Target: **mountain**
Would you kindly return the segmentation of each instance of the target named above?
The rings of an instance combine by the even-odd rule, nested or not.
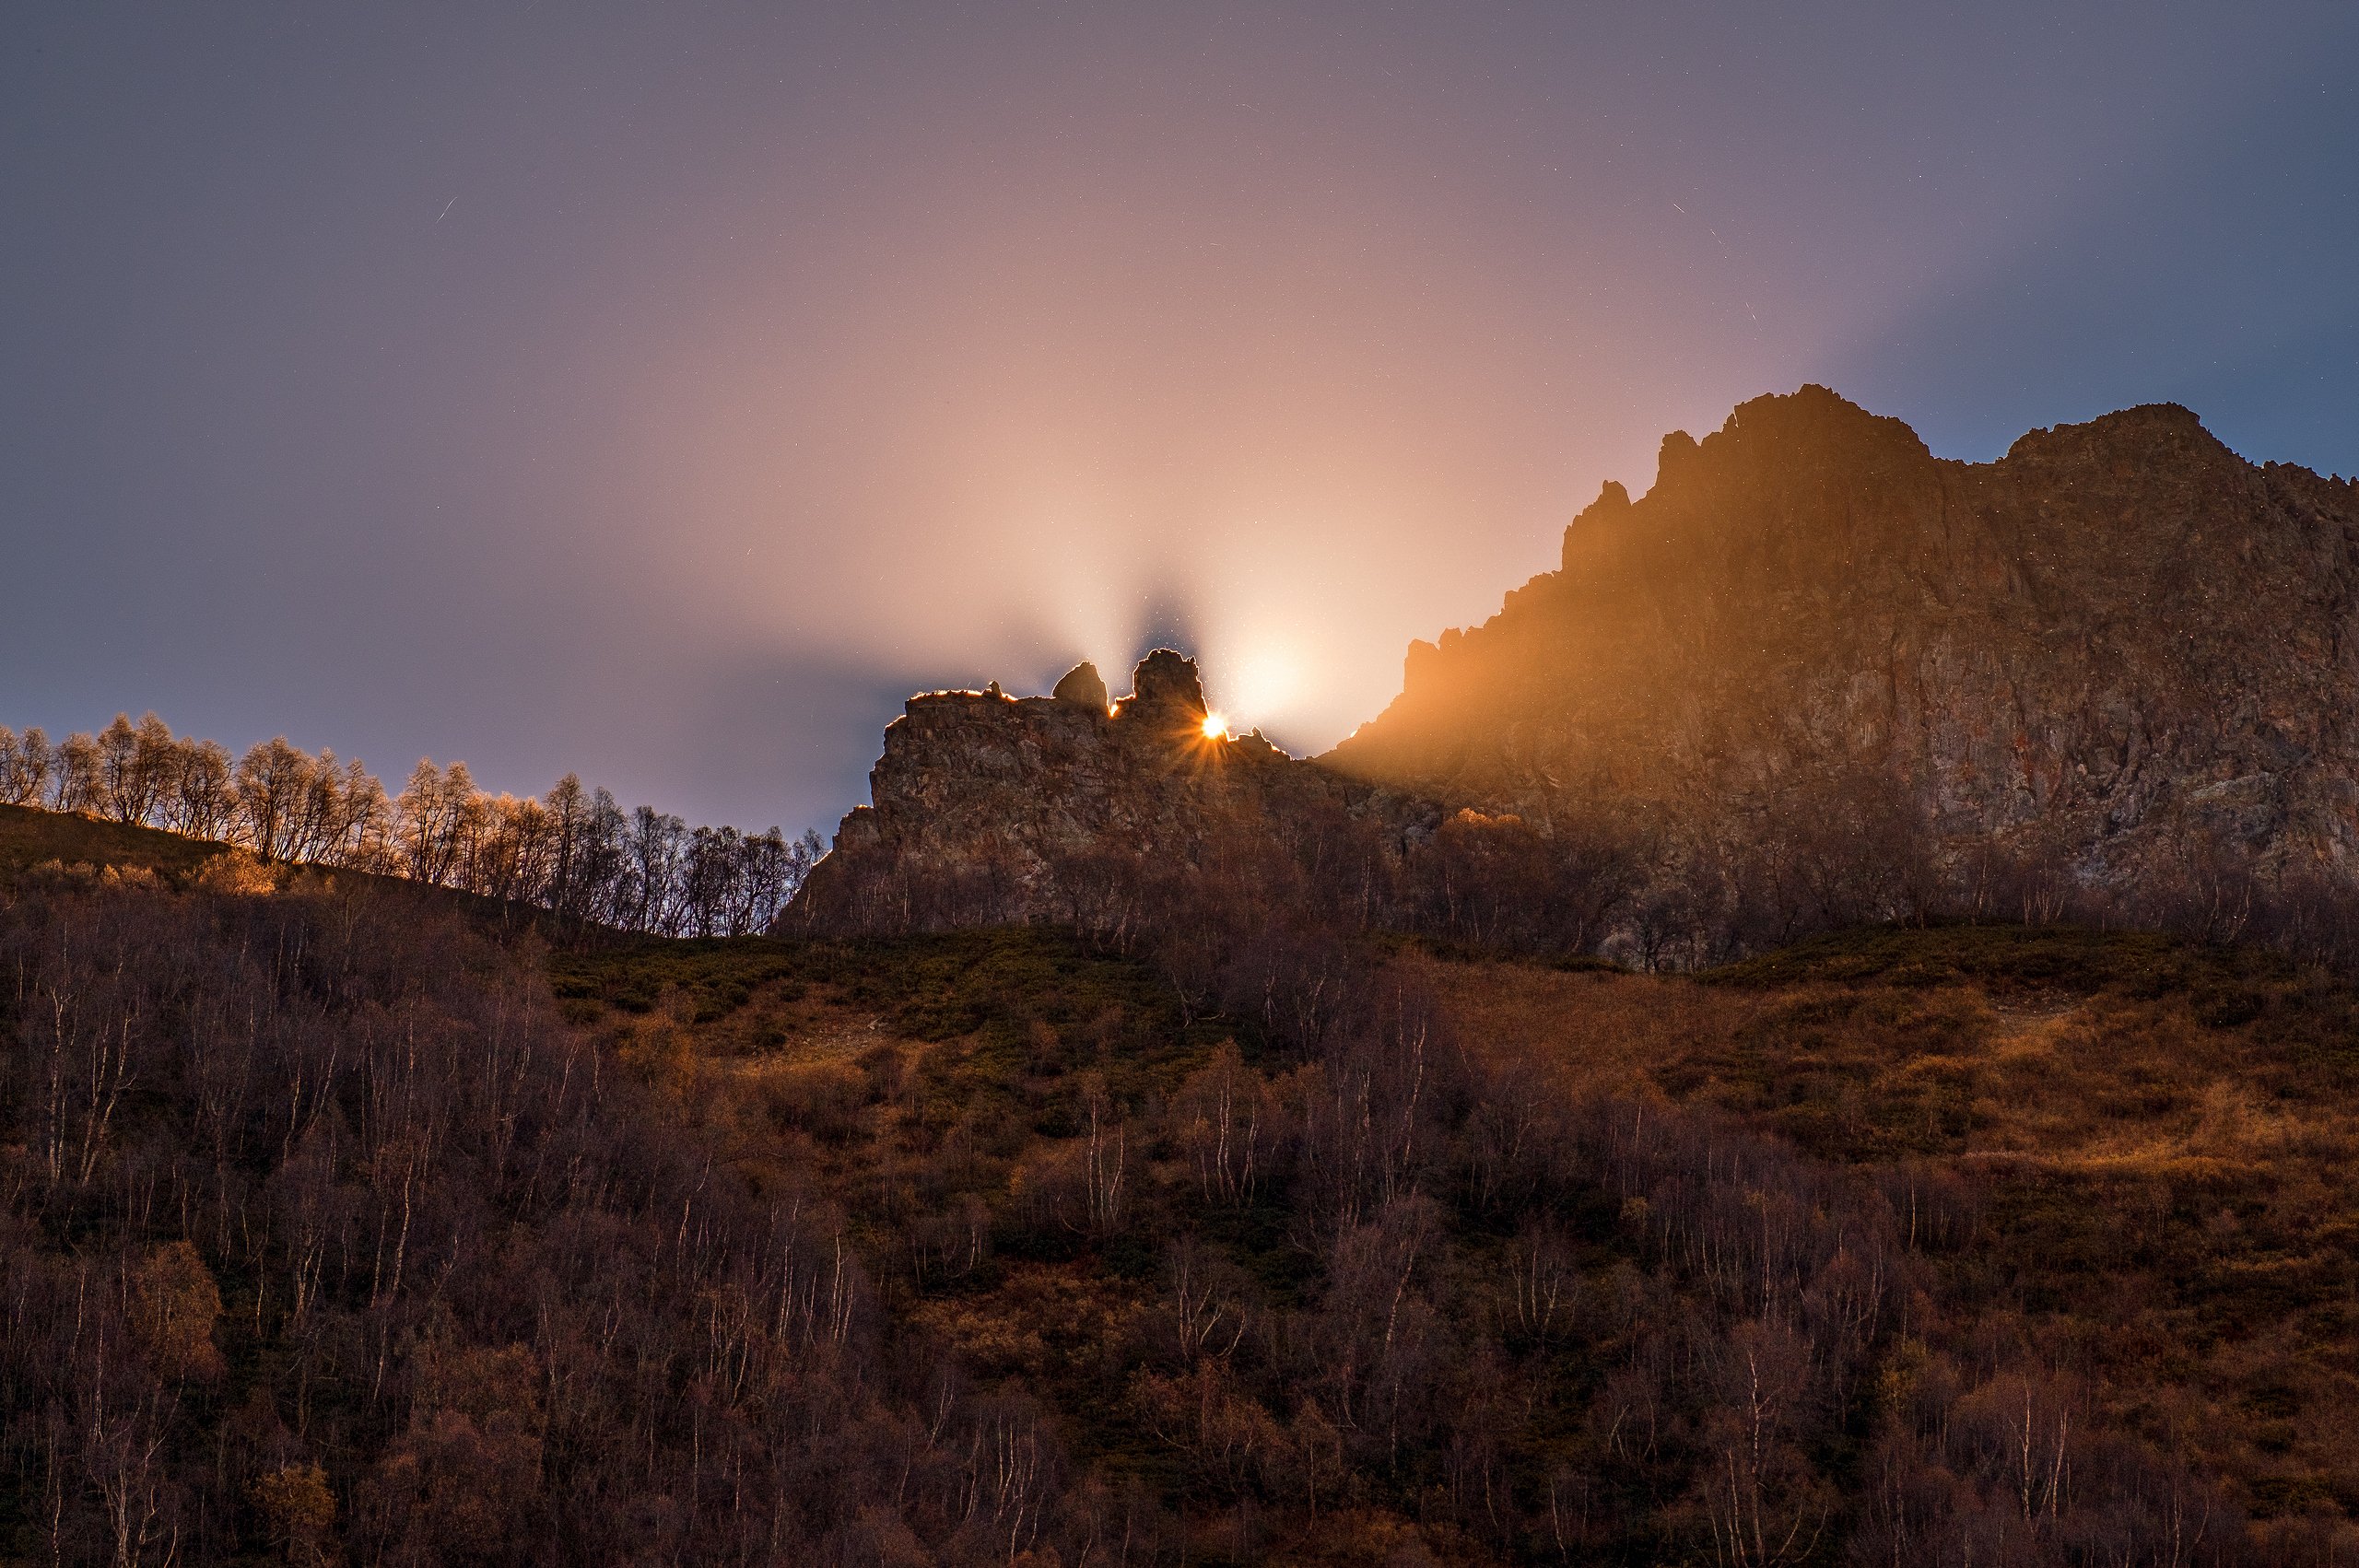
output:
[[[2359,712],[2351,701],[2359,664],[2359,486],[2286,465],[2248,463],[2177,405],[2149,405],[2024,436],[1995,463],[1936,459],[1907,426],[1809,386],[1741,404],[1717,433],[1664,439],[1655,487],[1637,501],[1611,482],[1565,532],[1561,568],[1516,589],[1488,623],[1410,647],[1401,696],[1324,760],[1367,781],[1544,822],[1594,814],[1728,849],[1772,823],[1833,822],[1918,837],[1953,883],[1976,850],[2001,846],[2095,888],[2122,888],[2205,857],[2230,856],[2271,877],[2318,870],[2347,882],[2359,854]]]
[[[1514,590],[1490,622],[1411,646],[1401,696],[1324,758],[1292,759],[1255,737],[1209,737],[1194,664],[1166,649],[1139,666],[1134,695],[1110,706],[1095,670],[1076,670],[1051,697],[945,692],[918,696],[887,732],[872,789],[786,923],[803,929],[913,930],[1004,921],[1065,924],[1103,935],[1249,902],[1496,948],[1599,953],[1647,968],[1703,965],[1859,921],[1925,918],[2081,919],[2270,940],[2341,963],[2359,952],[2349,891],[2359,864],[2359,721],[2350,698],[2359,668],[2359,485],[2237,457],[2181,407],[2153,405],[2027,435],[1990,464],[1937,459],[1907,427],[1814,386],[1743,404],[1707,439],[1666,438],[1654,488],[1637,501],[1614,483],[1566,530],[1561,568]]]
[[[1810,391],[1747,406],[1635,503],[1613,491],[1492,625],[1415,654],[1402,701],[1328,760],[1210,731],[1194,665],[1158,650],[1118,702],[1086,665],[1046,696],[931,693],[888,729],[872,788],[775,935],[675,941],[340,869],[300,868],[73,813],[0,813],[0,1561],[1022,1564],[1668,1562],[2321,1564],[2359,1561],[2359,988],[2265,944],[2003,920],[1868,925],[1779,947],[1777,931],[1959,896],[2001,859],[2123,897],[2236,859],[2271,886],[2344,874],[2342,646],[2351,487],[2236,461],[2177,409],[2029,438],[1998,465],[1939,464],[1904,427]]]

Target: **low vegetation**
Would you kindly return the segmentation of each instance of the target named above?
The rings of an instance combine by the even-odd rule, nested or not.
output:
[[[138,872],[175,886],[187,884],[207,864],[228,851],[230,847],[138,825],[119,824],[76,813],[59,813],[31,807],[0,804],[0,878],[13,881],[43,866],[85,867],[94,875],[108,871]]]
[[[1961,1322],[2007,1324],[2082,1381],[2091,1413],[2226,1484],[2288,1562],[2303,1560],[2288,1539],[2340,1540],[2359,1504],[2359,1371],[2350,1305],[2358,1278],[2359,1017],[2349,988],[2266,953],[2083,930],[1962,927],[1845,933],[1692,981],[1563,976],[1528,967],[1433,965],[1428,971],[1471,1037],[1509,1041],[1560,1064],[1571,1092],[1637,1093],[1727,1111],[1822,1160],[1892,1181],[1934,1176],[1970,1204],[1972,1245],[1934,1252],[1934,1298]]]
[[[2321,1563],[2359,1559],[2353,1433],[2353,992],[2285,959],[2143,935],[1987,925],[1850,931],[1694,977],[1520,962],[1265,925],[1244,941],[1125,955],[1039,929],[868,939],[606,940],[559,946],[405,884],[315,880],[248,886],[47,855],[0,894],[0,1194],[1,1557],[45,1561],[1054,1562]]]

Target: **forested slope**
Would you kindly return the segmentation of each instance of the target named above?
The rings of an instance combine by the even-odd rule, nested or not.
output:
[[[211,1562],[266,1553],[299,1562],[682,1561],[886,1561],[914,1529],[978,1561],[1005,1560],[1008,1533],[1031,1534],[1064,1485],[1037,1415],[1026,1402],[968,1388],[945,1362],[910,1346],[888,1357],[873,1291],[839,1221],[816,1194],[751,1186],[660,1094],[558,1020],[531,950],[508,952],[405,889],[245,897],[102,885],[21,892],[0,915],[8,1053],[0,1402],[9,1423],[0,1550],[29,1561]]]
[[[0,899],[7,1075],[0,1107],[0,1404],[7,1419],[0,1554],[37,1561],[1110,1562],[2319,1562],[2348,1559],[2351,1235],[2301,1216],[2347,1211],[2349,992],[2276,961],[2162,941],[1973,929],[1854,939],[1706,980],[1449,962],[1312,931],[1117,954],[1044,930],[845,940],[634,941],[553,952],[395,884],[311,883],[268,895],[35,875]]]
[[[1166,954],[1162,999],[1046,932],[904,939],[885,969],[828,979],[769,943],[584,956],[558,965],[568,1008],[623,1053],[665,1047],[680,1094],[710,1105],[751,1101],[729,1134],[742,1150],[794,1149],[843,1201],[894,1311],[939,1333],[969,1369],[1046,1398],[1077,1461],[1141,1484],[1194,1561],[1461,1561],[2050,1562],[2335,1562],[2353,1551],[2353,1335],[2344,1303],[2359,1270],[2359,1235],[2316,1216],[2352,1212],[2353,1000],[2348,989],[2273,955],[2138,934],[1976,926],[1858,932],[1698,979],[1368,952],[1317,939],[1261,941],[1206,972]]]

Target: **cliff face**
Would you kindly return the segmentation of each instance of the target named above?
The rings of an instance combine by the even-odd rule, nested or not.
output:
[[[2024,437],[1996,463],[1936,460],[1907,427],[1809,387],[1745,404],[1704,441],[1667,438],[1654,490],[1635,503],[1614,484],[1566,531],[1562,568],[1527,583],[1485,626],[1411,647],[1402,696],[1325,760],[1364,779],[1541,820],[1575,814],[1730,825],[1767,802],[1807,811],[1811,799],[1867,784],[1897,798],[1947,847],[1992,838],[2034,849],[2094,883],[2122,882],[2197,840],[2235,847],[2271,869],[2306,866],[2349,875],[2359,843],[2359,724],[2353,718],[2359,486],[2288,466],[2248,464],[2176,405],[2146,406]]]
[[[1256,864],[1296,860],[1307,841],[1332,825],[1397,848],[1429,832],[1439,813],[1416,802],[1285,755],[1260,738],[1205,735],[1206,708],[1195,664],[1170,650],[1156,650],[1135,669],[1133,694],[1109,707],[1103,680],[1086,663],[1062,679],[1052,696],[1013,698],[998,689],[916,696],[885,732],[883,754],[871,776],[873,804],[853,809],[795,907],[795,919],[816,925],[894,930],[978,923],[1121,923],[1124,913],[1106,906],[1142,896],[1147,885],[1210,869],[1250,878]]]
[[[2223,867],[2349,886],[2359,853],[2359,485],[2237,458],[2181,408],[2153,405],[2026,436],[1988,465],[1936,460],[1908,427],[1815,388],[1747,403],[1704,441],[1668,437],[1654,489],[1637,501],[1614,484],[1566,532],[1562,568],[1526,583],[1486,625],[1411,647],[1402,696],[1326,759],[1293,760],[1254,737],[1206,737],[1195,666],[1170,651],[1151,655],[1119,704],[1086,665],[1044,697],[949,692],[916,697],[886,732],[869,805],[854,811],[793,910],[803,923],[888,929],[1037,920],[1116,930],[1173,912],[1189,884],[1475,941],[1605,947],[1647,962],[1699,962],[1821,925],[1905,912],[2033,873],[2107,895],[2214,886]]]

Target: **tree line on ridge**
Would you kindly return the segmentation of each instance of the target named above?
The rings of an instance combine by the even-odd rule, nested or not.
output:
[[[627,813],[605,789],[590,790],[569,773],[541,798],[493,794],[477,787],[463,761],[442,767],[422,758],[397,796],[357,761],[306,752],[278,736],[235,756],[217,742],[179,736],[152,711],[135,723],[123,713],[102,731],[52,741],[41,729],[0,730],[0,802],[96,817],[232,845],[271,860],[391,875],[543,909],[602,926],[667,936],[739,935],[766,930],[825,849],[817,835],[696,825],[644,804]]]

